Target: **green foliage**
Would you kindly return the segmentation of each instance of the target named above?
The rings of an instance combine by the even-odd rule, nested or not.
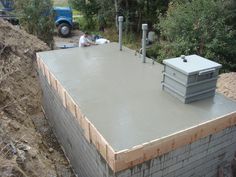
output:
[[[161,0],[131,0],[133,1],[127,0],[69,0],[70,4],[76,9],[80,11],[84,15],[85,19],[92,23],[96,17],[98,24],[100,28],[105,27],[110,27],[115,25],[115,19],[120,15],[124,16],[125,19],[124,24],[125,28],[125,32],[140,32],[142,23],[149,23],[149,28],[153,28],[152,27],[159,14],[165,12],[168,6],[168,0],[165,1]]]
[[[20,0],[22,1],[15,0],[15,7],[19,17],[21,26],[29,33],[35,35],[40,39],[47,43],[51,48],[53,44],[54,21],[53,16],[52,0],[39,0],[41,1],[35,0]]]
[[[96,0],[99,8],[98,11],[97,16],[96,16],[98,20],[98,25],[101,26],[108,27],[106,26],[111,26],[115,24],[115,11],[114,0]]]
[[[152,30],[153,26],[156,21],[155,21],[160,13],[164,13],[167,9],[169,0],[164,1],[162,0],[135,0],[131,1],[127,0],[121,0],[119,1],[118,2],[118,9],[117,13],[124,16],[125,18],[125,27],[126,31],[133,32],[140,32],[142,23],[146,23],[150,26],[148,28]]]
[[[68,5],[68,0],[53,0],[53,4],[54,6],[67,7]]]
[[[93,18],[87,18],[84,16],[80,16],[77,20],[77,21],[79,25],[79,29],[83,31],[86,31],[90,32],[95,31],[99,28],[97,26],[97,22],[96,18],[92,17]]]
[[[96,25],[96,21],[94,17],[98,12],[98,3],[97,5],[96,0],[88,0],[90,1],[84,0],[69,0],[69,2],[72,6],[75,9],[79,11],[83,14],[83,18],[81,18],[79,19],[80,27],[82,27],[83,30],[93,30]]]
[[[105,38],[110,40],[112,42],[118,42],[118,33],[115,27],[112,27],[105,30],[105,31],[100,34],[101,35]]]
[[[129,32],[125,33],[124,34],[122,40],[123,44],[129,48],[133,49],[134,50],[139,50],[141,47],[141,40],[140,36],[135,33]]]
[[[160,46],[159,44],[154,44],[149,48],[147,48],[146,53],[147,57],[151,58],[158,61],[158,62],[162,62],[160,61],[159,60]]]
[[[225,1],[219,0],[192,0],[191,2],[179,3],[170,3],[166,16],[160,16],[158,25],[158,30],[160,30],[162,39],[164,42],[161,43],[160,57],[161,59],[172,57],[179,56],[183,54],[187,55],[196,53],[197,54],[216,61],[222,63],[224,71],[231,70],[236,71],[236,31],[232,23],[235,22],[232,18],[232,11],[228,8],[231,1],[229,0]]]
[[[80,26],[83,30],[90,31],[97,30],[97,28],[103,28],[110,25],[111,24],[111,20],[113,17],[115,13],[114,9],[113,0],[69,0],[69,2],[72,6],[75,9],[81,12],[83,16],[83,18],[79,19],[80,25]]]

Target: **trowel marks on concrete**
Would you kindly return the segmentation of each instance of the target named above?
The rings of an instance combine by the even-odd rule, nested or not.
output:
[[[143,64],[140,57],[136,56],[134,51],[124,47],[122,52],[118,50],[118,44],[113,43],[85,48],[77,48],[38,53],[40,57],[47,66],[80,107],[82,111],[104,137],[116,151],[130,148],[136,145],[166,136],[216,118],[236,110],[236,103],[219,94],[212,98],[189,104],[183,104],[177,99],[162,91],[161,86],[163,65],[155,63],[153,66],[151,61],[147,58],[147,63]]]

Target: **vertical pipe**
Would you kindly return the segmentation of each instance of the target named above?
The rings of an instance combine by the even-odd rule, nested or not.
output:
[[[142,37],[142,58],[144,64],[146,61],[146,40],[148,25],[146,24],[142,24],[142,28],[143,32]]]
[[[123,22],[123,16],[119,16],[118,18],[119,24],[119,48],[121,52],[122,50],[122,36]]]

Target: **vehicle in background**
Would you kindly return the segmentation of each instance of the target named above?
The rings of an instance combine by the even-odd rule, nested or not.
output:
[[[10,11],[14,10],[13,7],[14,3],[13,0],[0,0],[0,4],[1,10],[6,11]]]
[[[61,37],[66,37],[70,36],[72,28],[73,28],[73,16],[72,9],[69,7],[54,7],[54,19],[56,27],[57,27],[58,33]]]
[[[62,37],[66,37],[70,36],[72,28],[73,28],[73,16],[72,9],[69,7],[53,7],[54,15],[54,21],[57,28],[58,34]],[[12,23],[13,24],[18,24],[19,22],[19,18],[18,20],[17,16],[13,15],[12,11],[14,10],[13,5],[14,7],[13,0],[0,0],[0,6],[2,9],[0,13],[0,18],[2,18]]]
[[[14,25],[18,25],[19,23],[19,19],[14,15],[15,14],[9,11],[4,10],[0,10],[0,19],[6,20],[7,21]]]

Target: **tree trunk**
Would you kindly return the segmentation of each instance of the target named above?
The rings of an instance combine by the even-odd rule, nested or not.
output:
[[[138,16],[138,21],[137,28],[137,32],[136,30],[137,33],[140,32],[142,20],[142,13],[143,12],[139,11]]]
[[[115,18],[116,29],[118,30],[118,4],[117,0],[114,0],[115,12],[116,13]]]

